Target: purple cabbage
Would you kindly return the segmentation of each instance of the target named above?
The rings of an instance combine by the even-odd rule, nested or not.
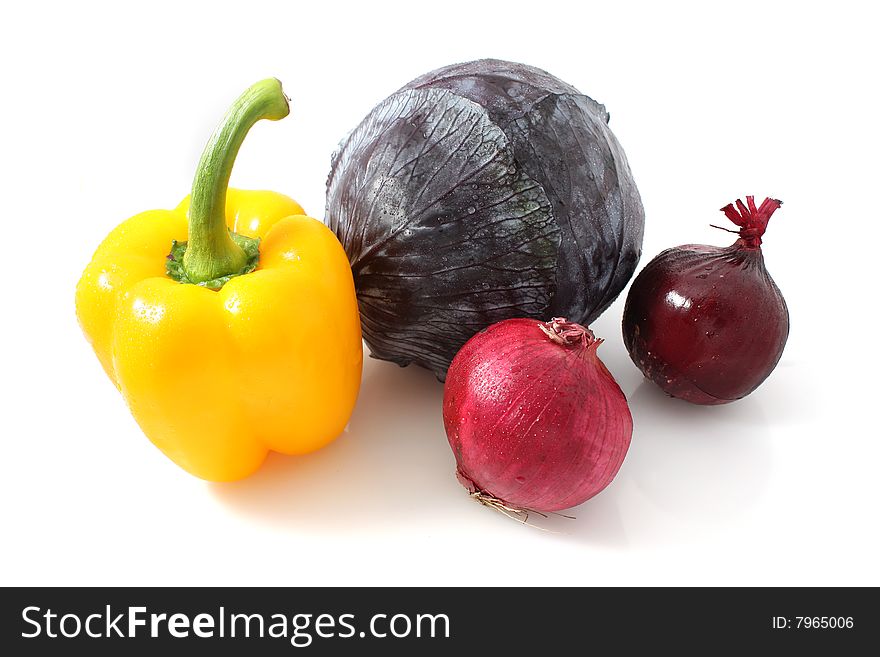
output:
[[[442,380],[455,353],[472,335],[495,322],[514,317],[550,318],[557,316],[588,325],[613,302],[633,274],[640,255],[645,214],[623,150],[609,129],[606,108],[548,73],[530,66],[497,60],[482,60],[446,67],[417,78],[376,106],[335,152],[327,188],[327,222],[350,256],[365,338],[374,357],[405,365],[412,363],[431,369]]]

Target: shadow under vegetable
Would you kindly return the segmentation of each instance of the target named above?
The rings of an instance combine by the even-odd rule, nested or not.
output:
[[[769,432],[759,396],[723,406],[698,406],[668,397],[653,384],[643,380],[629,397],[634,423],[634,435],[628,455],[615,481],[595,498],[568,512],[577,519],[551,518],[541,521],[541,526],[590,543],[638,546],[642,545],[687,543],[690,538],[720,531],[734,519],[748,513],[764,493],[772,466]]]
[[[445,512],[457,506],[447,501],[463,502],[459,485],[454,476],[454,459],[446,441],[441,418],[442,387],[430,372],[415,367],[401,368],[366,358],[359,400],[347,429],[339,438],[325,448],[304,456],[270,455],[263,467],[251,477],[238,482],[210,484],[214,495],[234,511],[283,527],[304,531],[349,533],[359,529],[398,527],[403,531],[416,525],[441,521]]]
[[[474,513],[482,513],[487,527],[498,521],[513,529],[517,523],[469,500],[454,476],[455,462],[444,433],[441,413],[443,389],[431,373],[416,367],[401,368],[367,358],[360,398],[347,431],[328,447],[298,458],[272,454],[258,473],[238,483],[210,484],[215,497],[234,511],[280,527],[312,532],[405,531],[475,522]],[[748,510],[762,494],[772,466],[765,415],[758,395],[724,406],[702,407],[669,398],[651,383],[643,382],[628,396],[635,427],[631,448],[618,476],[606,490],[582,505],[563,513],[574,517],[531,515],[522,531],[535,532],[545,528],[547,540],[572,540],[590,545],[617,548],[661,543],[672,544],[719,529]]]

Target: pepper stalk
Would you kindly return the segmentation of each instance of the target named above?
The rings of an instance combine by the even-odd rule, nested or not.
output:
[[[206,145],[195,173],[188,216],[188,242],[184,244],[173,243],[167,272],[176,280],[217,289],[232,277],[249,272],[256,268],[259,256],[258,241],[231,232],[227,227],[225,214],[227,190],[234,161],[246,136],[255,123],[262,119],[279,120],[289,115],[289,100],[283,92],[280,81],[273,77],[253,84],[234,102]]]

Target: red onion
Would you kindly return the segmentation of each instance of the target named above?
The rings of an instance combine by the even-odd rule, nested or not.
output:
[[[747,205],[740,200],[721,209],[739,228],[739,239],[727,248],[702,245],[685,245],[663,251],[642,270],[631,286],[624,311],[623,337],[631,358],[644,374],[670,395],[698,404],[723,404],[742,398],[757,388],[773,370],[780,358],[789,332],[789,317],[786,304],[778,288],[766,270],[760,245],[770,217],[783,203],[769,197],[757,208],[753,196],[747,196]]]
[[[632,419],[624,394],[596,354],[600,342],[589,329],[559,317],[547,323],[529,319],[510,319],[495,324],[473,336],[454,357],[445,382],[443,409],[445,429],[456,459],[458,480],[481,502],[504,511],[556,511],[578,505],[603,490],[613,480],[623,461],[632,436]]]

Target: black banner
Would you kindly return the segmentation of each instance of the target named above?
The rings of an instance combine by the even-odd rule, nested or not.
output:
[[[163,655],[192,654],[192,650],[209,650],[214,654],[359,654],[365,650],[386,655],[446,655],[457,651],[539,655],[564,648],[567,654],[588,654],[598,646],[630,652],[647,646],[680,654],[715,654],[718,649],[844,651],[877,643],[878,606],[875,589],[807,588],[802,589],[518,588],[495,589],[247,588],[19,588],[2,590],[1,622],[3,655],[62,655],[76,649],[90,655],[120,655],[131,649],[161,650]]]

